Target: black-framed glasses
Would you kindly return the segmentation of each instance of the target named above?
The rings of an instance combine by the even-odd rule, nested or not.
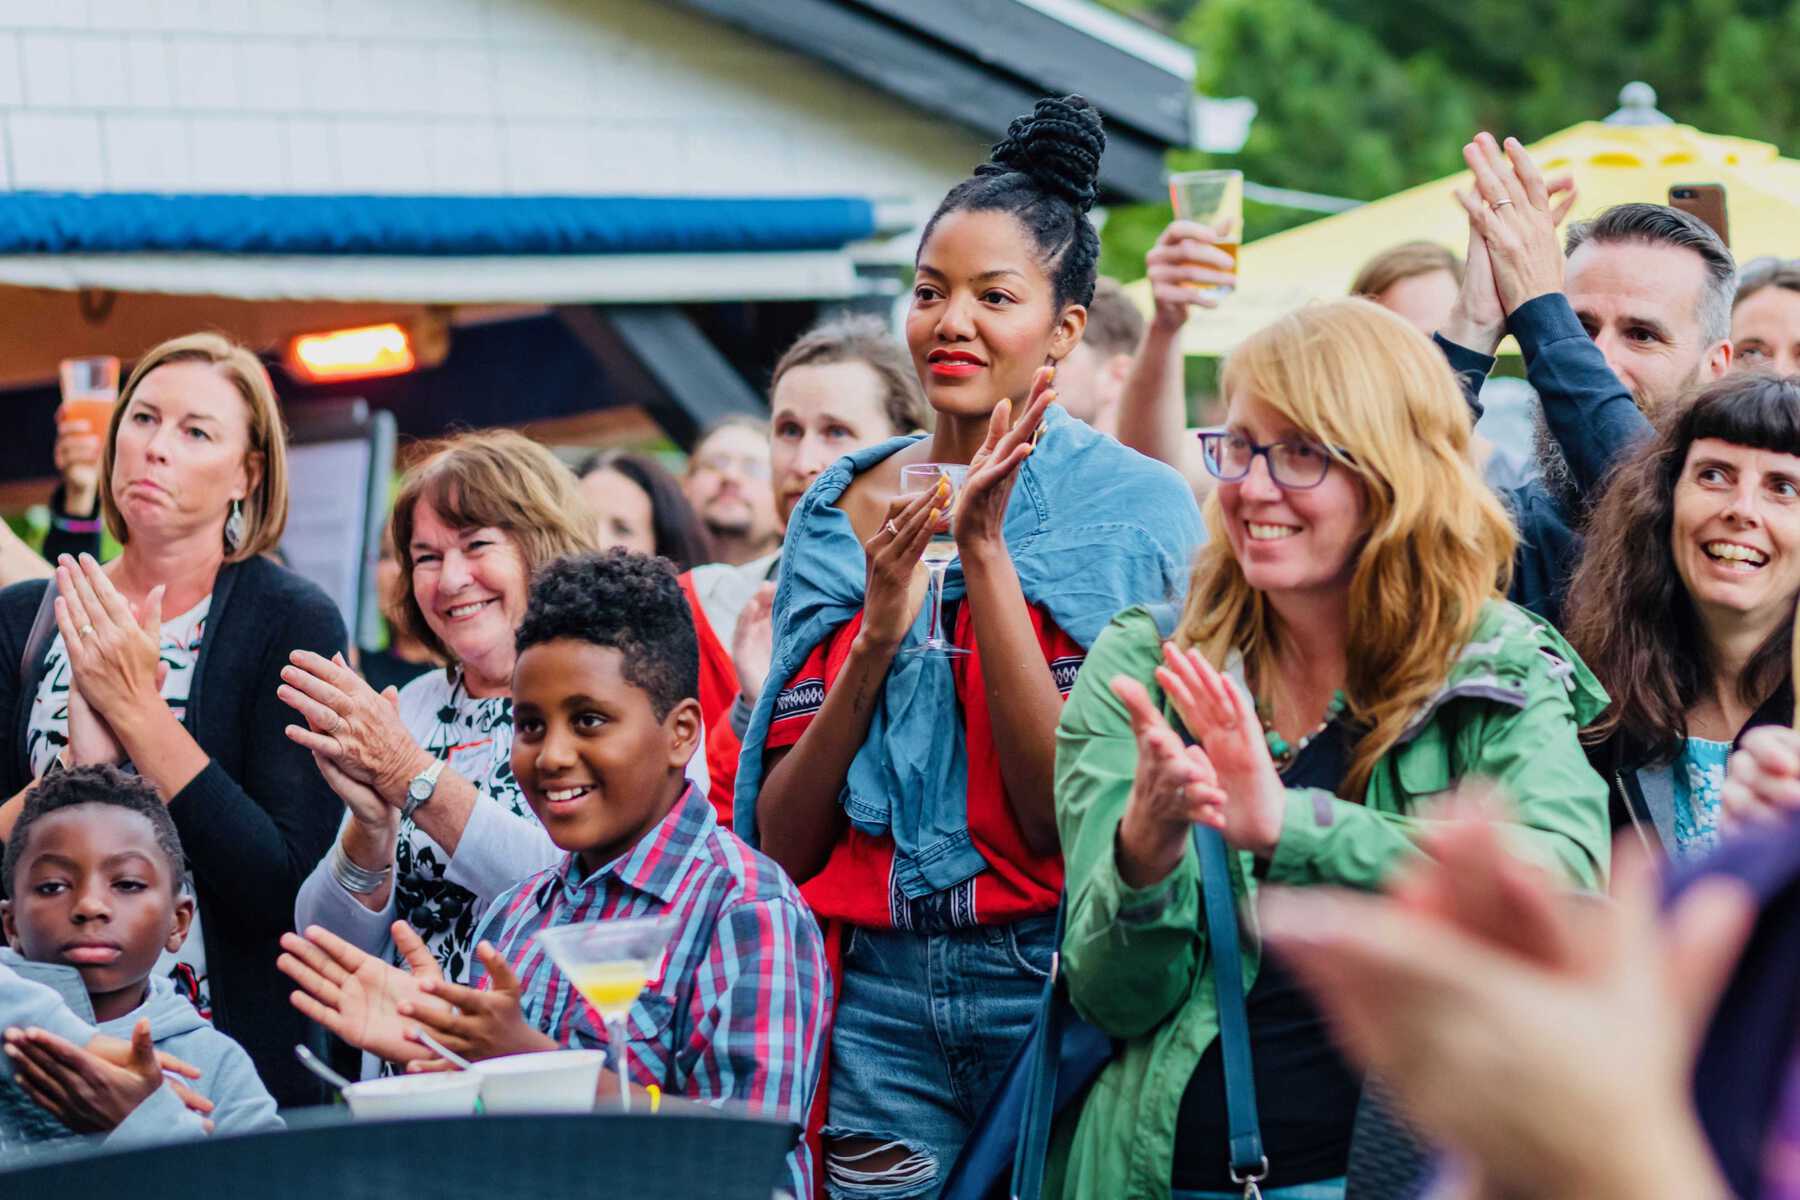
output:
[[[1240,433],[1221,427],[1198,430],[1206,470],[1222,482],[1235,482],[1247,477],[1256,456],[1264,457],[1272,481],[1282,488],[1300,490],[1316,487],[1323,481],[1335,456],[1324,444],[1307,439],[1293,439],[1260,445]]]

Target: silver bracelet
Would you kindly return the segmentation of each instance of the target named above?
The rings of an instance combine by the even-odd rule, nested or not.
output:
[[[341,841],[333,843],[331,867],[334,878],[343,889],[355,895],[367,895],[375,892],[387,883],[393,871],[391,864],[378,870],[371,871],[360,866],[351,860],[344,850]]]

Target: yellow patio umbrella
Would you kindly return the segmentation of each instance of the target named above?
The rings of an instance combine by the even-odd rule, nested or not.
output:
[[[1571,172],[1581,193],[1571,217],[1578,219],[1629,201],[1663,202],[1673,184],[1720,183],[1725,185],[1732,247],[1740,262],[1763,254],[1800,255],[1800,161],[1782,158],[1776,145],[1707,133],[1679,124],[1629,125],[1592,121],[1579,124],[1527,147],[1546,175]],[[1211,313],[1197,310],[1184,332],[1184,349],[1188,355],[1219,355],[1276,317],[1306,302],[1343,296],[1362,263],[1377,252],[1401,242],[1422,239],[1439,242],[1461,254],[1467,243],[1466,215],[1452,193],[1471,184],[1466,171],[1244,245],[1240,257],[1240,283],[1237,292]],[[1131,284],[1131,295],[1148,311],[1148,282]]]

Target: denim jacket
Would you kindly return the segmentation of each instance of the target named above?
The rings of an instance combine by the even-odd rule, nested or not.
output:
[[[1053,406],[1046,412],[1035,449],[1020,467],[1002,529],[1026,601],[1042,606],[1056,625],[1085,648],[1118,612],[1135,603],[1165,601],[1182,593],[1191,556],[1204,537],[1191,488],[1174,470],[1137,454]],[[966,765],[954,679],[948,659],[906,654],[895,659],[861,747],[848,770],[842,803],[858,830],[894,839],[896,883],[910,899],[949,889],[988,866],[969,836],[966,812]],[[769,676],[744,735],[735,795],[735,832],[756,845],[756,803],[762,784],[764,747],[778,692],[816,646],[863,608],[866,565],[861,543],[837,502],[854,478],[917,439],[896,438],[839,459],[815,481],[789,522],[773,610],[774,655]],[[963,595],[962,573],[953,562],[946,577],[945,600]],[[924,639],[928,613],[922,610],[905,640],[910,645]]]

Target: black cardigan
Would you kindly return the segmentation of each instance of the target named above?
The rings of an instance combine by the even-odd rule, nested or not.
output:
[[[293,1057],[296,1042],[321,1047],[322,1033],[289,1005],[290,987],[275,966],[280,935],[291,928],[297,889],[327,850],[344,810],[306,751],[284,736],[295,714],[276,697],[280,671],[293,649],[306,648],[327,657],[346,648],[346,629],[336,606],[320,588],[269,560],[259,558],[225,566],[218,575],[184,722],[211,761],[168,805],[190,864],[201,917],[215,1026],[243,1045],[275,1099],[284,1107],[319,1102],[322,1089]],[[44,668],[42,658],[30,665],[22,691],[20,663],[47,581],[20,582],[0,592],[0,719],[12,732],[11,753],[0,754],[0,795],[16,794],[33,780],[25,749],[30,707]]]

